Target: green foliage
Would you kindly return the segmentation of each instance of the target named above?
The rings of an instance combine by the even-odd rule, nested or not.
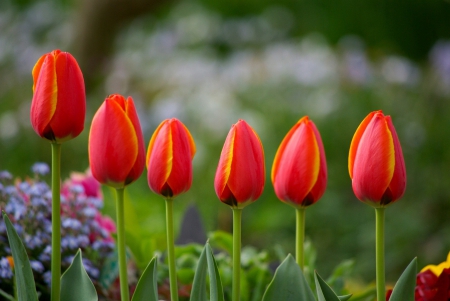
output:
[[[37,301],[38,299],[36,291],[34,278],[33,274],[27,254],[22,242],[7,215],[3,212],[3,216],[8,234],[8,238],[10,245],[15,267],[14,272],[16,280],[16,284],[17,294],[18,301]],[[85,300],[89,301],[89,299]]]
[[[157,277],[157,257],[154,257],[149,263],[141,276],[139,280],[135,291],[132,298],[132,301],[158,301]]]
[[[414,301],[415,299],[416,273],[417,275],[417,258],[414,258],[411,262],[407,267],[400,277],[394,288],[391,296],[389,301]]]
[[[82,257],[81,250],[78,250],[71,264],[61,277],[61,300],[68,301],[97,301],[98,299],[97,292],[84,267],[82,261]]]
[[[331,288],[320,276],[316,271],[315,276],[315,280],[318,299],[318,301],[339,301],[341,300],[334,292]],[[344,296],[343,295],[343,299],[347,299],[350,297]]]

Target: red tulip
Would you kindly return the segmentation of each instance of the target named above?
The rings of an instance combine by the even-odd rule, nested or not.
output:
[[[195,143],[189,131],[182,122],[175,118],[164,120],[158,127],[153,134],[149,144],[147,153],[148,183],[151,190],[158,194],[168,197],[174,197],[181,193],[186,192],[191,187],[192,181],[192,161],[196,151]]]
[[[349,157],[349,171],[354,192],[358,199],[375,207],[384,207],[394,202],[403,196],[406,186],[406,174],[404,160],[399,140],[390,116],[383,115],[382,111],[374,111],[367,116],[359,126],[353,137],[350,148]]]
[[[306,116],[298,121],[287,134],[279,147],[274,160],[271,177],[275,190],[275,192],[279,199],[296,207],[306,207],[318,201],[323,194],[325,190],[327,182],[327,170],[325,154],[320,134],[313,122]]]
[[[89,158],[92,174],[99,182],[117,188],[122,188],[139,178],[144,168],[145,162],[145,150],[142,133],[139,121],[133,101],[131,97],[127,99],[120,95],[116,94],[109,96],[97,111],[93,119],[90,131],[89,140]]]
[[[80,69],[74,57],[68,53],[55,50],[50,53],[43,55],[37,62],[32,71],[33,79],[33,90],[34,94],[32,100],[30,117],[32,125],[38,135],[48,140],[55,142],[61,142],[72,139],[80,134],[84,127],[86,101],[85,100],[85,90],[83,77]]]
[[[242,208],[251,202],[255,201],[261,194],[264,188],[265,172],[264,153],[261,141],[255,131],[243,120],[240,120],[231,127],[222,150],[218,166],[216,172],[214,185],[216,193],[221,201],[235,208]]]

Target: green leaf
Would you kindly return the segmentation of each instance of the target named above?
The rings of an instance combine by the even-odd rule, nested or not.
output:
[[[347,294],[349,295],[338,296],[339,300],[341,301],[345,301],[349,300],[352,296],[352,294]]]
[[[316,271],[315,273],[315,277],[316,289],[318,297],[318,301],[341,301],[331,288],[320,276]]]
[[[71,264],[61,277],[61,300],[68,301],[97,301],[98,297],[95,288],[86,271],[83,265],[82,260],[81,250],[79,249],[74,258]]]
[[[8,238],[10,245],[11,250],[14,261],[14,272],[16,280],[16,284],[18,301],[36,301],[38,300],[34,278],[33,274],[27,254],[22,242],[19,237],[14,227],[6,214],[3,211],[3,216],[5,223],[7,231]]]
[[[300,268],[290,253],[277,269],[273,279],[269,285],[263,297],[263,301],[297,300],[308,301],[315,301],[314,295],[309,286]]]
[[[229,253],[230,254],[232,254],[233,246],[233,237],[230,233],[223,231],[218,230],[218,231],[211,232],[208,236],[210,244],[215,248],[222,249]]]
[[[0,289],[0,296],[2,296],[8,300],[12,301],[16,301],[13,296],[10,295],[4,291]]]
[[[389,301],[415,301],[415,288],[416,284],[417,266],[417,258],[414,258],[402,274],[396,284],[394,288],[391,296]]]
[[[149,263],[144,272],[141,276],[139,280],[135,291],[132,298],[132,301],[158,301],[157,277],[157,257],[154,257]]]
[[[191,292],[190,301],[207,301],[206,288],[207,265],[207,250],[206,245],[200,256],[198,261]]]
[[[210,281],[210,300],[213,301],[224,301],[224,296],[222,284],[216,261],[215,260],[210,246],[209,243],[206,243],[205,249],[207,249],[206,255]]]

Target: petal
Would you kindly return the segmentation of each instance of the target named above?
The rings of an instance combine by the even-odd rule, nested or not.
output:
[[[238,203],[243,203],[256,200],[262,193],[264,186],[265,169],[263,148],[260,140],[256,133],[244,120],[240,120],[236,125],[235,130],[233,152],[230,174],[227,183],[229,189],[230,189]]]
[[[92,122],[89,138],[89,158],[92,174],[99,182],[118,188],[124,187],[128,176],[135,162],[138,155],[138,140],[132,123],[118,103],[107,98],[95,115]]]
[[[395,167],[393,176],[390,184],[389,185],[389,189],[391,190],[393,201],[400,199],[403,195],[405,191],[406,187],[406,172],[404,159],[401,146],[395,129],[390,116],[386,116],[387,124],[391,133],[394,145],[395,157]]]
[[[56,110],[57,102],[57,87],[55,66],[55,62],[54,58],[50,53],[41,57],[38,61],[33,70],[34,88],[34,92],[31,107],[30,115],[31,123],[36,133],[42,137],[44,137],[46,133],[49,129],[48,126]]]
[[[145,165],[145,148],[143,135],[140,124],[139,119],[135,107],[134,103],[131,97],[128,97],[126,102],[125,111],[127,116],[131,122],[133,126],[137,139],[137,144],[138,154],[135,162],[130,172],[127,177],[126,184],[128,184],[138,179],[142,173],[144,169]]]
[[[386,121],[382,113],[376,113],[361,136],[355,156],[354,160],[352,186],[356,196],[362,201],[367,201],[380,202],[383,195],[391,182],[395,166],[395,154],[392,136]]]
[[[277,195],[281,200],[288,201],[301,206],[303,201],[310,192],[317,180],[320,168],[320,159],[319,148],[315,136],[314,130],[309,126],[308,119],[302,119],[300,124],[294,127],[293,133],[285,145],[283,152],[280,155],[278,171],[275,177],[274,187]]]
[[[149,146],[148,157],[148,182],[150,189],[156,193],[161,194],[165,184],[166,184],[172,170],[173,156],[172,135],[170,125],[168,120],[164,120],[154,133]]]
[[[356,154],[361,138],[365,131],[368,125],[372,119],[374,115],[378,113],[382,113],[381,109],[380,111],[375,111],[368,114],[358,127],[352,139],[350,147],[348,163],[350,178],[353,178],[353,168]]]
[[[175,196],[186,191],[191,187],[192,181],[192,146],[193,140],[186,127],[177,119],[174,118],[170,120],[170,124],[172,140],[173,152],[172,169],[167,182],[172,191],[174,197]]]
[[[315,203],[321,198],[325,191],[327,183],[327,166],[325,152],[320,133],[314,123],[310,120],[309,125],[312,129],[314,133],[316,142],[318,146],[319,150],[320,161],[319,166],[319,173],[316,182],[310,192]]]
[[[72,55],[66,52],[58,52],[55,56],[56,84],[57,84],[57,103],[56,110],[50,123],[50,126],[57,141],[64,141],[78,136],[84,128],[86,106],[85,89],[83,76],[79,67],[76,61]]]
[[[235,138],[236,132],[236,125],[234,124],[231,128],[226,138],[224,145],[222,149],[221,154],[215,176],[214,187],[215,187],[215,191],[219,199],[223,201],[230,196],[224,194],[225,187],[227,186],[228,181],[231,171],[231,167],[233,159],[234,145]]]

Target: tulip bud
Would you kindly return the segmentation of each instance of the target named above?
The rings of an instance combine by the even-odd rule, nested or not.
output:
[[[240,120],[231,127],[222,150],[218,166],[216,172],[214,185],[216,193],[220,201],[229,205],[234,208],[242,208],[259,198],[264,188],[265,172],[264,153],[262,144],[256,132],[243,120]]]
[[[59,143],[73,138],[79,135],[82,131],[84,127],[86,100],[85,102],[85,90],[83,77],[80,69],[74,57],[68,53],[55,50],[50,53],[43,55],[37,62],[32,71],[33,79],[33,97],[31,107],[30,117],[33,128],[38,135],[50,141]]]
[[[145,162],[145,151],[142,133],[137,113],[131,96],[126,99],[121,95],[115,94],[109,96],[97,111],[93,119],[90,131],[89,140],[89,158],[92,175],[101,183],[117,188],[122,188],[139,178],[144,168]]]
[[[146,163],[148,170],[148,182],[150,189],[156,193],[168,198],[174,197],[181,193],[186,192],[191,187],[192,181],[192,161],[196,151],[195,143],[189,131],[182,122],[175,118],[164,120],[157,128],[153,134],[148,147]]]
[[[405,165],[401,147],[397,134],[391,120],[391,117],[383,115],[382,111],[373,111],[362,122],[359,126],[353,137],[350,148],[349,157],[349,171],[352,182],[353,191],[358,199],[374,207],[384,207],[394,202],[403,196],[406,186],[406,176]]]
[[[298,121],[287,134],[280,145],[274,159],[271,176],[275,191],[279,199],[295,207],[303,208],[313,204],[319,200],[323,194],[325,190],[327,182],[327,170],[325,154],[320,134],[315,125],[306,115]]]

